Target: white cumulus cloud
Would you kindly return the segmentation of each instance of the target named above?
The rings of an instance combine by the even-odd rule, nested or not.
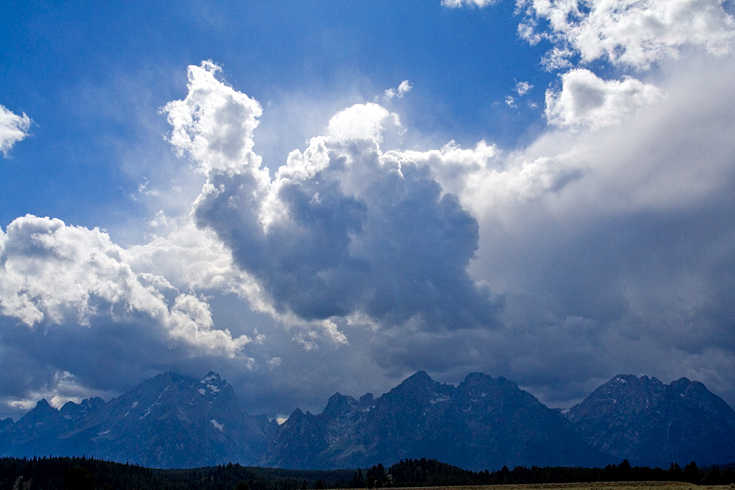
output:
[[[252,152],[253,141],[252,134],[263,111],[258,102],[235,90],[214,77],[221,69],[211,61],[205,61],[199,66],[190,66],[188,73],[188,82],[189,94],[185,100],[169,102],[163,109],[173,129],[169,141],[179,153],[189,155],[202,166],[201,170],[205,173],[211,169],[232,170],[247,164],[259,165],[258,157]]]
[[[689,45],[702,45],[711,53],[722,54],[730,51],[735,34],[735,21],[723,8],[724,0],[517,0],[518,9],[528,14],[528,19],[521,24],[520,34],[531,42],[538,42],[538,35],[546,37],[559,44],[555,49],[551,64],[559,66],[560,54],[566,53],[571,47],[585,63],[604,58],[615,64],[625,65],[638,69],[646,69],[654,62],[666,56],[676,56],[682,47]],[[538,34],[534,28],[538,24],[537,19],[547,21],[551,32]]]
[[[441,4],[445,7],[452,8],[457,8],[465,6],[472,6],[481,8],[486,6],[491,5],[497,2],[497,0],[442,0]]]
[[[32,120],[24,113],[20,115],[15,114],[4,106],[0,104],[0,151],[6,156],[14,144],[24,139],[27,135]]]
[[[208,305],[197,297],[179,291],[164,278],[147,272],[136,273],[128,262],[127,252],[113,242],[107,234],[97,229],[69,226],[57,219],[42,218],[30,216],[15,219],[0,236],[0,262],[2,269],[0,276],[0,313],[5,316],[17,318],[27,329],[53,329],[55,325],[78,325],[84,328],[99,328],[100,319],[109,322],[125,322],[141,315],[149,319],[172,341],[181,342],[204,352],[232,357],[242,355],[241,349],[250,341],[245,335],[234,339],[227,330],[214,329]]]
[[[401,127],[400,119],[397,114],[391,113],[380,105],[373,103],[355,105],[339,112],[330,119],[326,134],[331,137],[344,140],[367,138],[382,144],[384,132],[390,125],[400,133]]]
[[[619,123],[626,116],[634,113],[659,101],[663,95],[659,88],[632,78],[626,78],[621,81],[615,80],[602,80],[589,70],[583,69],[574,69],[562,75],[562,89],[558,92],[551,89],[547,90],[545,115],[550,124],[574,129],[585,128],[597,129]]]

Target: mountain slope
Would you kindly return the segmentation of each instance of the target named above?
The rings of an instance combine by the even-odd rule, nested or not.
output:
[[[239,403],[232,387],[213,372],[199,380],[169,372],[156,376],[108,402],[95,397],[78,404],[69,402],[58,411],[43,400],[18,421],[0,420],[0,456],[85,456],[158,468],[203,467],[231,462],[294,469],[366,468],[381,463],[388,466],[401,460],[430,458],[471,470],[499,469],[505,466],[602,466],[628,459],[632,464],[668,467],[672,461],[683,466],[694,460],[700,465],[735,462],[735,411],[702,384],[683,378],[666,385],[654,378],[618,375],[565,414],[550,409],[510,380],[473,373],[457,386],[436,382],[422,370],[378,398],[369,393],[358,399],[337,393],[330,398],[323,412],[316,415],[297,409],[283,425],[247,414]]]
[[[654,378],[618,375],[600,387],[584,400],[569,411],[567,417],[578,432],[593,447],[635,464],[667,466],[673,461],[682,465],[694,461],[701,465],[735,462],[735,411],[723,400],[712,393],[701,383],[682,378],[667,385]]]
[[[59,411],[50,406],[44,399],[30,412],[11,427],[0,433],[0,451],[8,456],[57,455],[85,455],[112,461],[128,462],[150,467],[171,468],[206,466],[236,461],[246,464],[253,464],[266,448],[270,436],[267,418],[257,419],[248,415],[241,407],[231,386],[211,372],[202,381],[168,372],[145,381],[130,391],[106,403],[99,399],[86,400],[79,405],[68,403]]]
[[[531,395],[503,378],[496,379],[477,373],[471,374],[457,387],[436,382],[420,371],[380,398],[373,400],[370,394],[358,400],[335,393],[322,414],[314,415],[297,410],[281,428],[261,463],[267,465],[294,468],[328,469],[342,467],[364,467],[379,463],[390,464],[408,458],[433,458],[465,468],[478,470],[519,465],[575,465],[586,466],[606,463],[612,461],[588,446],[573,432],[568,422],[557,412],[547,408]]]

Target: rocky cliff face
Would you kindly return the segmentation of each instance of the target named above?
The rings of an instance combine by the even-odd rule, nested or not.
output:
[[[568,412],[567,417],[581,436],[591,445],[597,449],[635,464],[657,466],[668,466],[672,461],[683,465],[695,460],[698,464],[730,463],[735,461],[735,411],[723,400],[712,393],[701,383],[682,378],[667,385],[654,378],[619,375],[597,389],[581,403]]]

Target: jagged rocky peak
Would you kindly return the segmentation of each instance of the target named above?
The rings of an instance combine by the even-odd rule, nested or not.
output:
[[[677,396],[703,411],[712,414],[733,413],[732,408],[721,398],[708,390],[704,384],[698,381],[692,381],[685,377],[683,377],[670,383],[668,390],[671,396]]]
[[[34,421],[49,417],[58,414],[58,410],[49,404],[49,403],[45,398],[38,401],[35,407],[26,414],[20,420]]]
[[[459,388],[466,390],[491,390],[504,389],[519,390],[517,384],[502,377],[494,378],[485,374],[476,372],[468,374],[464,381],[460,384]]]
[[[281,427],[289,427],[302,422],[305,418],[313,416],[308,412],[304,413],[301,409],[297,407],[286,420]]]
[[[86,455],[158,467],[187,467],[213,465],[226,461],[292,468],[365,467],[409,457],[431,457],[476,470],[515,465],[602,465],[623,459],[647,465],[667,465],[672,461],[715,463],[735,461],[735,411],[701,383],[682,378],[668,385],[647,376],[617,375],[568,412],[568,421],[509,380],[471,372],[458,386],[437,382],[421,370],[378,398],[369,393],[358,399],[335,392],[319,416],[296,409],[283,425],[247,414],[228,383],[213,371],[201,378],[166,372],[152,378],[106,403],[98,398],[68,403],[58,411],[44,399],[16,423],[0,420],[0,456],[41,454]]]
[[[375,405],[375,401],[374,397],[372,393],[366,393],[366,394],[360,397],[359,400],[359,405],[362,410],[367,409],[372,407]]]
[[[582,402],[571,409],[567,415],[576,429],[593,447],[636,464],[659,465],[675,462],[680,464],[695,460],[699,462],[722,463],[731,461],[735,456],[735,413],[724,400],[709,391],[702,383],[683,378],[666,385],[657,379],[644,376],[618,375],[597,389]]]
[[[431,387],[437,383],[429,376],[427,372],[422,370],[417,372],[413,375],[405,379],[398,387],[413,388],[420,388]]]
[[[230,396],[234,394],[232,387],[216,373],[211,371],[201,379],[196,378],[169,371],[158,375],[145,381],[132,390],[129,396],[133,396],[141,404],[148,402],[159,402],[164,398],[175,398],[183,393],[197,392],[211,402],[225,392]]]
[[[56,411],[56,409],[50,405],[48,401],[44,398],[40,400],[39,400],[33,410],[41,411],[52,410]]]
[[[324,415],[337,416],[344,414],[349,413],[358,408],[358,402],[353,397],[342,395],[338,392],[329,398],[327,405],[323,412]]]
[[[132,392],[139,393],[159,393],[173,385],[179,385],[187,379],[183,376],[171,371],[167,371],[145,380],[134,388],[133,388]]]
[[[36,403],[35,407],[18,420],[15,425],[16,429],[35,431],[43,426],[47,428],[54,425],[65,422],[57,409],[50,405],[46,399],[42,399]]]
[[[567,414],[568,419],[573,422],[577,419],[587,417],[587,414],[598,414],[613,412],[632,416],[652,406],[664,393],[669,387],[655,377],[642,376],[638,377],[630,374],[621,374],[613,377],[606,383],[600,386],[581,403],[572,408]]]
[[[712,399],[712,393],[708,390],[704,384],[698,381],[692,381],[685,377],[671,382],[668,387],[671,392],[688,399],[694,402],[698,399],[703,399],[709,401]]]
[[[92,398],[85,399],[78,404],[72,401],[65,403],[60,410],[60,414],[67,419],[76,419],[85,415],[90,412],[95,410],[105,404],[104,400],[99,397],[94,397]]]
[[[199,381],[199,383],[206,386],[210,390],[216,392],[220,390],[227,385],[227,381],[222,379],[219,374],[212,371],[210,371],[206,376]]]
[[[666,385],[655,377],[649,377],[645,375],[638,377],[634,375],[626,374],[620,374],[615,376],[605,384],[598,388],[598,390],[615,391],[621,391],[642,390],[652,392],[658,392],[665,389]]]
[[[485,385],[489,382],[495,380],[491,376],[478,372],[474,372],[467,375],[464,381],[464,384],[469,387],[479,385]]]
[[[542,404],[530,393],[522,389],[514,382],[502,377],[494,378],[488,375],[480,373],[471,373],[466,378],[457,388],[459,399],[485,405],[499,399],[511,399],[517,403],[540,405]]]
[[[384,401],[403,401],[410,400],[414,402],[420,402],[427,403],[438,398],[443,398],[450,397],[455,389],[453,386],[440,383],[434,380],[424,371],[419,371],[405,380],[380,398]]]
[[[698,385],[705,386],[701,383],[696,381],[692,381],[685,377],[682,377],[677,380],[671,382],[669,386],[671,389],[677,392],[682,393],[686,392],[689,388],[694,387]]]
[[[198,382],[196,390],[202,395],[208,398],[213,398],[226,391],[232,391],[231,386],[216,373],[211,371],[207,375]]]

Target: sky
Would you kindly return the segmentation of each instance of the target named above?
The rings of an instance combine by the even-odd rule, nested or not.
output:
[[[735,140],[735,7],[731,0],[317,0],[302,2],[240,0],[105,2],[7,1],[0,6],[0,347],[0,417],[18,418],[44,397],[55,406],[93,396],[111,398],[161,372],[171,370],[198,377],[215,370],[231,383],[250,413],[284,418],[297,407],[319,413],[332,393],[380,395],[420,369],[442,382],[457,383],[472,371],[509,378],[551,407],[570,407],[617,373],[654,376],[667,383],[684,376],[697,380],[735,406]]]

